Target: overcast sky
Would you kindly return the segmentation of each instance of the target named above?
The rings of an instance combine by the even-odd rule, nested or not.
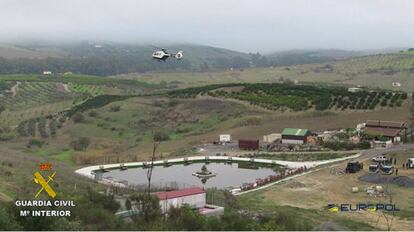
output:
[[[269,51],[312,48],[371,49],[414,46],[414,1],[409,0],[240,0],[0,0],[0,40],[9,42],[17,39],[66,40],[88,40],[161,43],[165,42],[205,44],[243,51]]]

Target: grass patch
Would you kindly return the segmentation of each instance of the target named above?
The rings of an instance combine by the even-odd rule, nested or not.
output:
[[[220,115],[216,114],[215,114],[197,123],[188,124],[183,126],[183,127],[178,128],[175,133],[179,132],[180,130],[186,132],[182,134],[189,135],[196,135],[205,133],[210,131],[214,129],[219,123],[223,121],[223,119]],[[174,137],[174,135],[171,136]]]
[[[72,158],[73,152],[72,150],[66,150],[56,155],[51,156],[53,157],[53,158],[63,162],[71,166],[75,165],[75,164]]]
[[[73,160],[72,159],[73,151],[71,150],[58,150],[51,148],[43,148],[39,149],[35,149],[37,150],[31,149],[25,150],[25,152],[33,155],[45,158],[51,158],[51,159],[60,161],[70,166],[74,166],[75,164]]]
[[[376,228],[364,222],[355,221],[348,218],[342,217],[337,214],[332,213],[327,210],[323,209],[305,209],[296,207],[288,206],[284,206],[278,205],[266,199],[263,194],[267,190],[259,190],[254,192],[242,195],[237,197],[239,208],[260,213],[268,215],[281,215],[286,218],[296,218],[296,221],[301,221],[310,223],[314,229],[318,229],[320,225],[328,221],[331,221],[341,226],[346,230],[374,230]]]

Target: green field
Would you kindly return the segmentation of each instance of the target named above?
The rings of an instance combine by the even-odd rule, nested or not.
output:
[[[69,84],[69,87],[72,92],[81,93],[93,96],[102,95],[103,93],[103,91],[101,87],[100,86],[90,85],[83,85],[74,83],[70,83],[72,84]]]

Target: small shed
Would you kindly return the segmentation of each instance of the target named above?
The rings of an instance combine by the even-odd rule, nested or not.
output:
[[[224,143],[232,142],[231,141],[231,135],[229,134],[223,134],[219,135],[219,142]]]
[[[265,135],[263,137],[263,141],[269,143],[271,143],[277,140],[280,140],[281,138],[281,134],[279,133],[271,133],[273,134]]]
[[[178,208],[186,205],[193,209],[198,211],[200,214],[208,216],[219,216],[224,214],[224,208],[216,205],[206,204],[206,193],[203,188],[195,187],[193,188],[188,188],[179,190],[163,192],[159,192],[153,193],[158,197],[160,206],[162,213],[167,213],[170,208],[173,207]]]
[[[163,213],[167,212],[171,207],[180,207],[184,205],[187,205],[192,208],[196,209],[203,208],[206,204],[206,192],[202,188],[197,187],[193,188],[189,188],[174,191],[160,192],[153,193],[158,197],[160,206]]]

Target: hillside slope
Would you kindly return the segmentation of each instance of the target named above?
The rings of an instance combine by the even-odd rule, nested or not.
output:
[[[0,58],[13,59],[26,58],[33,59],[37,58],[38,59],[44,59],[48,57],[63,57],[67,55],[62,50],[55,48],[29,48],[11,45],[4,44],[0,45]]]
[[[170,59],[166,62],[158,62],[152,59],[152,53],[157,49],[150,45],[107,43],[97,43],[83,42],[79,43],[56,45],[36,45],[5,46],[0,52],[0,74],[31,73],[41,73],[45,70],[61,73],[68,72],[104,76],[136,72],[141,72],[167,70],[198,70],[217,69],[240,68],[246,68],[250,67],[250,55],[243,53],[226,49],[199,45],[191,45],[187,44],[166,46],[165,48],[171,53],[184,50],[184,57],[182,60]]]

